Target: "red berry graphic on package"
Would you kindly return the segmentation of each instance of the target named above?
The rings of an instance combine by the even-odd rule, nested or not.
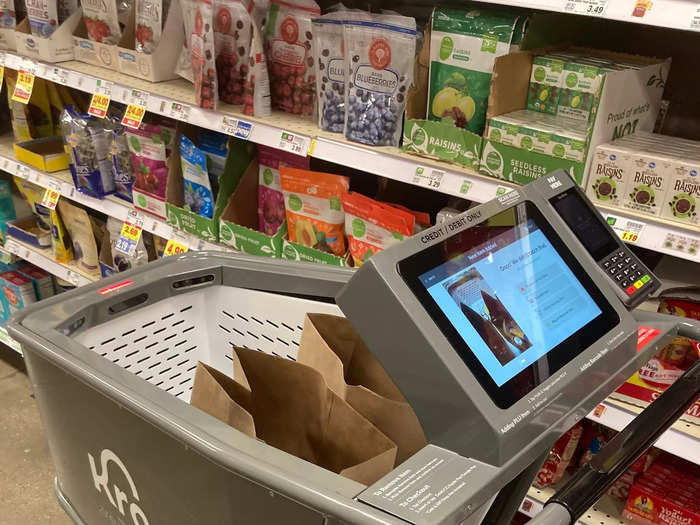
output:
[[[296,21],[293,17],[287,17],[280,26],[281,35],[284,41],[291,44],[297,42],[299,33],[299,29],[298,25]]]
[[[373,69],[382,70],[388,67],[391,62],[391,48],[388,42],[383,38],[375,38],[369,48],[369,59]]]
[[[215,21],[216,27],[216,32],[226,34],[230,33],[232,26],[232,19],[231,14],[228,8],[224,7],[218,10]]]

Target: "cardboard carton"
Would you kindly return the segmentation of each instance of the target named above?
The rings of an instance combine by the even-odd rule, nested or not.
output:
[[[53,63],[66,61],[74,59],[72,35],[82,16],[82,12],[79,8],[55,30],[53,34],[46,38],[37,37],[31,34],[29,20],[28,18],[19,23],[15,30],[15,39],[16,51],[21,55],[40,60]]]
[[[17,160],[25,163],[45,172],[54,172],[68,169],[69,163],[69,159],[65,150],[62,137],[47,137],[14,144],[14,152]]]
[[[73,51],[76,60],[98,66],[114,70],[117,70],[117,46],[112,44],[106,44],[94,41],[89,39],[85,22],[83,17],[81,17],[73,33]]]

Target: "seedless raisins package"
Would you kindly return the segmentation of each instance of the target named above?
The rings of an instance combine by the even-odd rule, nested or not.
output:
[[[246,0],[214,0],[214,36],[216,56],[216,66],[220,100],[225,102],[238,105],[242,104],[245,80],[249,68],[248,59],[250,52],[253,20],[251,14],[253,7],[252,1]]]
[[[349,75],[345,79],[345,135],[349,140],[365,144],[398,146],[401,137],[402,119],[406,101],[406,93],[412,81],[416,41],[416,23],[414,18],[390,15],[374,15],[371,21],[359,20],[347,20],[344,25],[344,37],[345,59]]]
[[[81,4],[83,12],[83,17],[87,31],[90,40],[106,44],[114,45],[118,44],[121,38],[121,32],[116,0],[82,0]]]
[[[267,41],[272,97],[272,106],[292,114],[312,115],[314,108],[315,87],[314,58],[312,44],[313,36],[311,19],[320,14],[320,7],[312,0],[272,0],[267,23]]]

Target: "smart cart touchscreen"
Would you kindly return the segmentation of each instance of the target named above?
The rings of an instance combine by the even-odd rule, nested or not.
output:
[[[581,267],[535,206],[525,201],[400,262],[399,271],[442,331],[497,405],[506,409],[549,377],[618,323],[617,315],[595,285],[585,278]]]

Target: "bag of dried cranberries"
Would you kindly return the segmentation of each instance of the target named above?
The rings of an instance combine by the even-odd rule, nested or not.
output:
[[[254,26],[249,61],[249,68],[247,74],[244,90],[243,111],[244,114],[263,118],[269,117],[271,113],[270,90],[267,63],[264,51],[263,41],[261,33],[257,26]]]
[[[248,60],[251,42],[253,21],[251,14],[254,6],[251,0],[214,0],[214,36],[216,56],[216,66],[220,99],[225,102],[238,105],[243,103],[243,94],[246,75],[249,69]]]
[[[195,97],[196,104],[205,109],[215,109],[218,100],[217,85],[217,78],[215,66],[215,54],[212,21],[213,9],[211,0],[189,0],[193,5],[192,9],[194,21],[190,38],[190,48]]]
[[[311,116],[314,109],[315,87],[314,59],[312,46],[313,32],[311,19],[320,14],[320,7],[312,0],[272,0],[267,23],[267,49],[272,91],[272,106],[286,112]]]

